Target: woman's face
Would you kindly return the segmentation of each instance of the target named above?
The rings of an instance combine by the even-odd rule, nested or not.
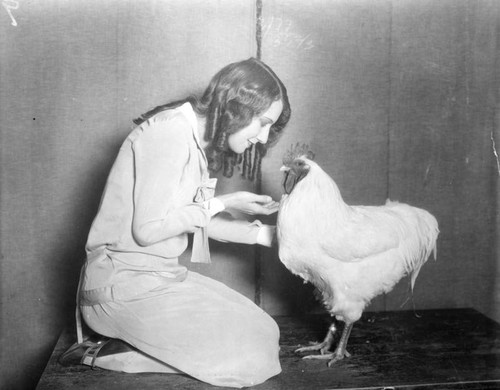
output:
[[[282,101],[279,100],[272,103],[268,110],[258,117],[253,118],[252,122],[247,126],[228,136],[228,145],[231,150],[237,154],[241,154],[248,148],[254,144],[259,143],[265,144],[267,142],[271,126],[276,122],[282,113],[283,105]]]

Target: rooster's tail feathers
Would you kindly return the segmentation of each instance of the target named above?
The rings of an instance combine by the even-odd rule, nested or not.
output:
[[[435,218],[429,213],[423,210],[423,214],[419,215],[416,233],[417,237],[417,250],[406,265],[411,278],[411,289],[413,292],[414,285],[421,268],[432,254],[436,261],[437,255],[437,238],[439,233],[438,224]]]

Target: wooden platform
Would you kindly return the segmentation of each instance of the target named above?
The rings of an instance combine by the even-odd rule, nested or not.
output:
[[[252,389],[259,390],[298,389],[500,389],[500,325],[472,309],[418,311],[419,319],[413,311],[368,313],[354,326],[348,347],[353,356],[328,368],[325,361],[303,360],[293,351],[300,344],[322,339],[329,325],[330,318],[325,315],[302,317],[275,317],[281,329],[281,361],[283,373]],[[218,388],[181,375],[150,374],[130,374],[113,372],[81,366],[63,367],[56,361],[62,352],[75,341],[75,335],[64,331],[58,343],[38,385],[37,390],[72,389],[103,389],[108,390],[141,389],[182,389],[197,390]]]

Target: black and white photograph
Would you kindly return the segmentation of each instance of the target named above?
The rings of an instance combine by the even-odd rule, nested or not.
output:
[[[0,0],[0,379],[0,390],[242,389],[269,390],[411,389],[415,390],[500,389],[500,0]]]

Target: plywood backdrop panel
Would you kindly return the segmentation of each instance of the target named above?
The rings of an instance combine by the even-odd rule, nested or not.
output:
[[[18,25],[13,26],[5,7],[0,7],[0,42],[1,220],[1,333],[2,355],[0,388],[32,388],[67,318],[73,310],[79,269],[84,255],[84,247],[91,221],[95,215],[106,177],[121,143],[132,128],[132,119],[156,105],[201,91],[215,72],[227,63],[252,56],[255,52],[255,5],[253,1],[151,0],[107,1],[44,0],[19,3],[18,9],[10,9]],[[237,251],[230,248],[221,253],[221,263],[209,272],[253,298],[253,254],[245,252],[245,256],[235,256]]]
[[[494,250],[498,232],[495,222],[495,182],[498,178],[491,149],[491,135],[493,131],[497,88],[495,81],[498,56],[496,33],[499,23],[499,2],[474,2],[463,1],[418,2],[406,1],[394,3],[392,43],[389,190],[392,198],[426,208],[438,218],[441,232],[438,244],[438,261],[423,268],[415,289],[414,300],[418,307],[474,307],[488,314],[493,315],[493,282],[491,273],[495,268]],[[394,307],[406,290],[402,286],[388,297],[390,309]]]
[[[437,216],[442,231],[438,244],[439,261],[427,263],[418,279],[413,301],[416,308],[473,307],[493,316],[495,279],[490,274],[496,269],[495,242],[498,238],[498,227],[495,223],[497,164],[491,149],[491,134],[499,129],[494,117],[498,99],[498,40],[500,3],[493,1],[478,2],[474,1],[314,1],[308,6],[290,0],[265,2],[263,15],[263,57],[286,79],[292,102],[293,118],[281,142],[266,161],[263,189],[279,197],[281,193],[279,168],[284,151],[292,142],[308,142],[317,155],[316,159],[337,182],[348,204],[382,204],[386,197],[427,209]],[[310,289],[300,287],[300,281],[290,275],[278,261],[276,251],[266,251],[263,261],[264,307],[273,312],[316,309]],[[377,299],[370,309],[399,309],[409,295],[408,281],[404,279],[388,297]]]
[[[264,164],[263,190],[279,199],[282,193],[280,168],[282,156],[292,143],[301,142],[308,143],[316,155],[316,161],[332,176],[339,186],[346,202],[353,204],[379,204],[385,201],[387,194],[387,130],[389,87],[390,2],[316,0],[306,5],[297,1],[277,1],[266,1],[263,11],[263,59],[270,64],[285,81],[292,105],[292,119],[280,142],[271,152]],[[292,277],[271,251],[266,251],[263,261],[263,280],[264,286],[263,307],[271,312],[308,311],[316,307],[309,288],[300,286],[301,282],[296,277]],[[374,301],[373,310],[383,308],[383,303],[381,299]]]

